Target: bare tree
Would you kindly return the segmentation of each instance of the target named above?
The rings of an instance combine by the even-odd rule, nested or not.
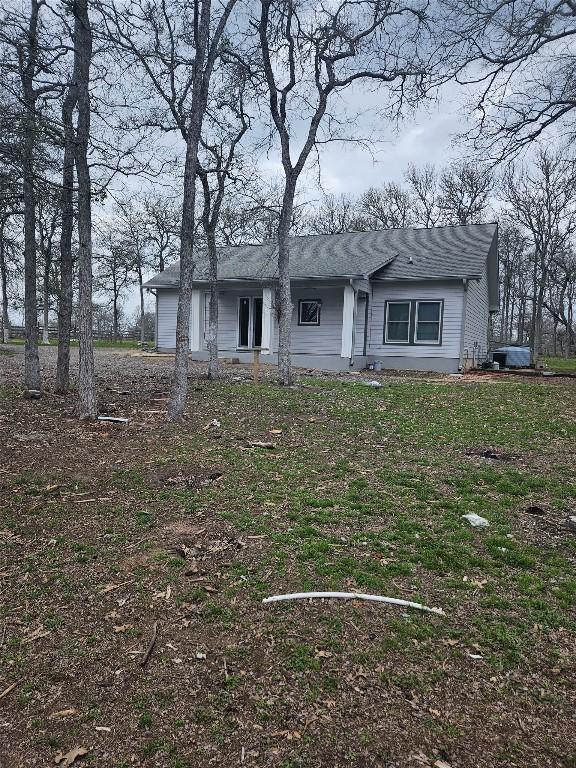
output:
[[[53,86],[39,83],[39,76],[47,66],[41,41],[41,23],[40,14],[43,3],[39,0],[31,0],[28,13],[6,15],[0,22],[0,37],[6,49],[10,48],[13,55],[5,62],[5,74],[14,75],[13,87],[19,103],[18,115],[20,139],[15,148],[19,173],[22,180],[22,198],[24,222],[24,274],[25,356],[24,386],[28,389],[41,390],[41,381],[38,348],[36,275],[37,271],[36,236],[36,214],[35,165],[39,128],[39,117],[38,100]]]
[[[124,262],[125,270],[125,280],[131,274],[135,276],[138,289],[140,321],[140,343],[143,344],[145,340],[144,317],[145,313],[144,280],[144,274],[153,261],[149,252],[149,238],[145,213],[138,205],[138,201],[131,199],[121,199],[117,203],[112,224],[113,229],[110,233],[111,249],[114,254],[120,254],[120,263]]]
[[[378,188],[371,187],[360,197],[359,206],[362,213],[368,220],[368,228],[375,229],[384,229],[408,227],[414,223],[415,215],[415,204],[409,192],[394,182],[389,182]]]
[[[452,56],[458,79],[467,85],[474,84],[479,96],[473,101],[480,119],[468,136],[476,146],[496,160],[513,155],[534,141],[554,132],[569,141],[576,137],[576,7],[573,0],[549,0],[518,2],[511,0],[444,0],[446,15],[439,26],[447,42],[446,55]]]
[[[200,219],[205,237],[208,256],[208,277],[210,285],[209,312],[207,343],[209,356],[208,377],[214,380],[219,374],[218,351],[218,269],[217,234],[223,202],[230,182],[235,180],[234,174],[239,172],[238,148],[249,128],[250,120],[246,110],[247,88],[249,81],[249,73],[245,66],[234,61],[221,69],[221,82],[213,97],[207,110],[202,141],[203,161],[199,163],[198,172],[203,194],[203,204]]]
[[[0,289],[2,296],[2,306],[1,315],[2,335],[1,339],[3,343],[8,343],[10,338],[9,297],[9,287],[14,275],[14,265],[16,261],[17,247],[15,238],[10,235],[9,231],[12,215],[4,211],[0,211]]]
[[[74,159],[76,171],[78,191],[78,253],[79,303],[78,320],[79,352],[79,378],[78,383],[80,419],[95,419],[97,412],[94,377],[94,362],[92,332],[92,192],[90,170],[88,155],[90,136],[91,107],[90,102],[90,69],[92,57],[92,32],[89,14],[88,0],[75,0],[73,5],[74,19],[74,75],[77,85],[77,121],[74,145]]]
[[[527,255],[528,237],[518,226],[505,221],[501,226],[499,232],[500,297],[500,320],[499,324],[500,338],[502,342],[522,341],[522,319],[525,313],[527,295],[525,281],[525,275],[528,265]]]
[[[551,269],[555,259],[565,252],[576,230],[576,166],[570,159],[541,150],[537,155],[533,167],[522,166],[518,168],[510,167],[504,179],[502,195],[508,206],[507,216],[529,236],[532,265],[532,300],[531,337],[533,358],[536,363],[541,353],[543,309]]]
[[[492,172],[478,163],[474,164],[467,162],[456,162],[441,171],[439,182],[439,206],[442,217],[442,223],[449,224],[463,225],[473,223],[481,223],[484,219],[489,203],[489,199],[493,186]]]
[[[121,310],[121,300],[129,285],[130,281],[129,277],[134,265],[134,252],[129,233],[121,229],[122,223],[115,217],[106,226],[99,239],[100,248],[95,252],[94,259],[97,270],[95,285],[97,292],[105,296],[112,311],[111,333],[114,341],[118,341]]]
[[[350,231],[360,231],[368,228],[368,222],[361,214],[358,203],[351,197],[346,195],[337,196],[329,194],[323,197],[320,205],[309,217],[309,222],[308,226],[311,232],[321,234],[335,234]]]
[[[432,165],[428,164],[421,168],[417,168],[414,164],[409,164],[405,177],[413,202],[413,221],[416,225],[428,228],[435,226],[440,223],[442,215],[438,175],[436,168]]]
[[[2,327],[2,341],[7,344],[10,334],[9,301],[9,287],[14,276],[15,267],[19,266],[18,253],[19,249],[14,229],[14,222],[19,216],[21,208],[21,188],[14,177],[10,165],[4,163],[3,152],[0,156],[0,288],[2,295],[1,323]]]
[[[425,42],[427,4],[418,0],[401,3],[390,0],[343,0],[331,6],[318,6],[292,0],[261,0],[260,17],[257,24],[271,119],[279,141],[284,178],[284,189],[277,235],[280,309],[278,362],[280,382],[288,385],[292,379],[290,351],[292,314],[289,235],[297,183],[312,153],[324,142],[337,138],[337,129],[342,126],[342,120],[328,119],[331,98],[354,85],[364,82],[386,86],[389,100],[387,116],[393,119],[408,99],[414,102],[422,97],[432,65],[430,50]],[[298,150],[293,126],[295,121],[305,126],[303,142]],[[341,131],[339,138],[346,138]]]
[[[558,329],[561,325],[564,329],[565,341],[563,348],[563,355],[567,357],[576,350],[576,331],[575,322],[576,300],[576,255],[573,242],[556,256],[551,266],[549,283],[546,296],[544,300],[544,306],[552,318],[554,331],[553,342],[553,354],[557,355]]]
[[[152,259],[155,263],[155,268],[160,272],[164,270],[167,264],[176,259],[178,251],[179,217],[177,205],[172,199],[158,195],[146,195],[143,201],[143,212],[144,224],[147,238],[153,249]]]
[[[51,189],[39,190],[37,206],[37,242],[38,254],[40,258],[41,276],[42,313],[43,321],[42,344],[49,345],[49,319],[52,300],[55,290],[53,275],[54,259],[54,248],[56,232],[59,224],[59,210],[57,206],[52,205]]]
[[[116,3],[102,2],[101,7],[109,38],[126,59],[139,65],[147,81],[164,106],[164,110],[156,106],[147,119],[149,124],[170,131],[177,130],[186,144],[185,154],[180,241],[180,285],[177,315],[175,364],[168,410],[169,419],[182,420],[187,394],[191,299],[193,286],[196,184],[200,139],[214,65],[222,46],[224,32],[237,0],[225,0],[219,16],[213,12],[211,0],[196,0],[185,2],[161,0],[155,5],[139,0],[130,0],[121,7]]]
[[[58,346],[55,391],[61,394],[67,393],[69,389],[70,343],[73,303],[73,278],[74,262],[72,248],[74,224],[74,144],[75,140],[74,113],[78,98],[78,86],[75,66],[67,85],[61,111],[63,152],[62,165],[62,177],[60,197],[61,226],[59,248],[59,278],[60,284],[58,308]]]

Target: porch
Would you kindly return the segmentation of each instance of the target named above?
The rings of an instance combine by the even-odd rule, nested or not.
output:
[[[366,361],[368,297],[368,285],[359,285],[354,281],[342,282],[292,281],[292,301],[293,305],[291,355],[295,366],[345,370],[352,366],[363,367]],[[218,333],[219,355],[247,361],[252,360],[254,348],[260,348],[262,362],[277,362],[278,340],[278,325],[275,301],[275,286],[269,283],[264,285],[255,281],[246,282],[224,283],[220,289]],[[192,299],[190,333],[190,348],[194,358],[200,360],[206,359],[209,310],[209,293],[206,285],[199,285],[193,292]],[[173,325],[177,302],[176,291],[157,291],[158,350],[164,349],[168,340],[161,330],[169,324]]]

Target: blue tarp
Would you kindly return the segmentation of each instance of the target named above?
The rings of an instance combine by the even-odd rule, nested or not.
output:
[[[506,367],[529,367],[531,360],[530,347],[508,346],[504,346],[494,350],[494,353],[502,354],[506,354]]]

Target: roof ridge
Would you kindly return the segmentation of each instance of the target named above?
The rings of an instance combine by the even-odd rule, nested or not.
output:
[[[498,226],[499,221],[492,221],[488,222],[471,222],[464,224],[442,224],[429,227],[417,225],[413,226],[379,228],[364,230],[346,230],[341,232],[325,233],[306,233],[290,235],[288,236],[294,239],[308,237],[333,237],[350,234],[361,234],[378,233],[394,231],[429,231],[443,229],[461,229],[469,227],[486,226],[491,225]],[[267,242],[273,241],[269,238],[258,245],[263,245]]]

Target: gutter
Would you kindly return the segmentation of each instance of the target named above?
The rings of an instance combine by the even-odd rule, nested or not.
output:
[[[460,340],[459,369],[459,371],[463,371],[464,361],[464,349],[465,337],[466,319],[468,299],[468,286],[469,280],[465,277],[462,281],[463,285],[463,295],[462,316]]]
[[[352,316],[352,337],[351,352],[351,356],[349,360],[349,366],[354,367],[355,353],[356,329],[357,303],[357,298],[358,292],[353,283],[353,279],[350,279],[350,284],[353,289],[354,295],[353,309]]]
[[[365,274],[355,274],[353,275],[307,276],[294,276],[290,278],[292,282],[306,281],[310,280],[321,281],[334,281],[345,280],[349,281],[358,280],[370,280],[369,276]],[[218,283],[241,283],[245,282],[266,283],[276,282],[278,279],[277,275],[272,277],[247,277],[219,278]],[[148,290],[153,289],[179,289],[180,285],[179,282],[158,284],[149,282],[142,286]],[[205,285],[209,285],[208,279],[195,279],[193,284]]]

